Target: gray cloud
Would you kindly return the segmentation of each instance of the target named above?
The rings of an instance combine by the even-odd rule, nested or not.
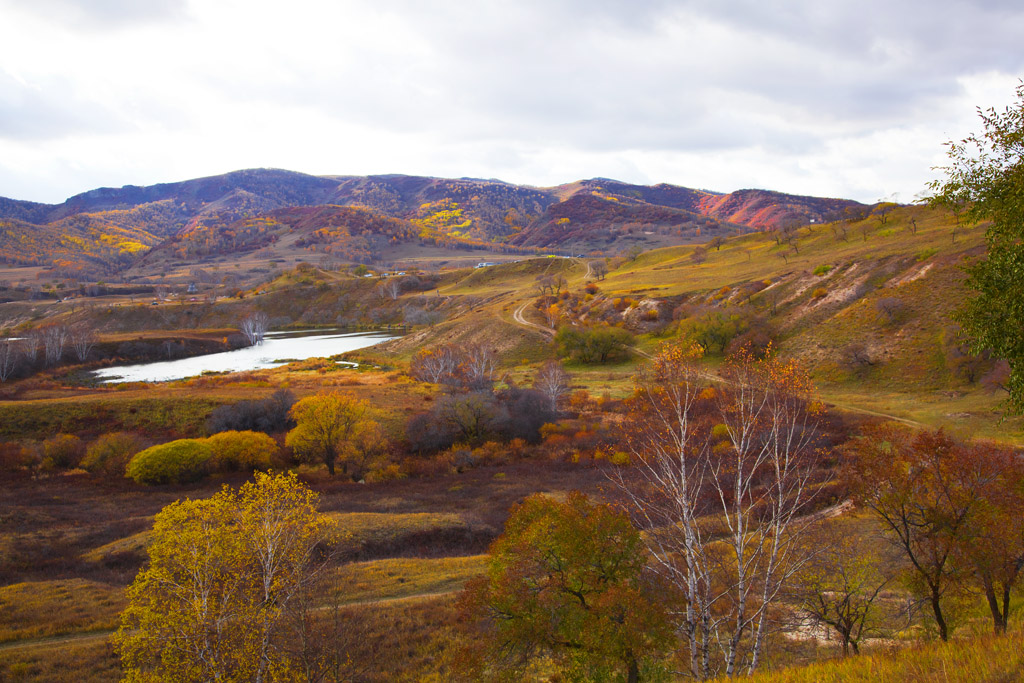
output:
[[[78,134],[115,133],[125,124],[115,113],[92,100],[78,96],[75,92],[72,83],[60,78],[48,79],[44,85],[27,84],[19,81],[0,70],[0,138],[16,140],[48,140]]]
[[[322,138],[324,151],[357,147],[363,140],[335,140],[342,130],[363,129],[388,146],[386,158],[454,168],[464,166],[486,176],[541,168],[556,151],[645,177],[654,175],[636,159],[666,158],[754,160],[735,177],[766,177],[773,156],[787,173],[855,178],[859,188],[884,183],[867,153],[847,172],[836,149],[877,143],[879,131],[897,135],[913,126],[935,132],[934,148],[940,151],[945,127],[964,109],[965,82],[984,73],[1024,75],[1024,11],[1017,2],[936,0],[929,3],[874,0],[850,2],[734,0],[719,2],[699,0],[541,0],[457,2],[434,0],[388,0],[372,5],[354,0],[279,4],[249,1],[236,16],[211,0],[186,6],[186,0],[39,0],[32,11],[64,27],[84,27],[93,44],[126,42],[125,52],[84,68],[104,92],[93,95],[76,86],[74,55],[66,74],[28,77],[31,87],[0,75],[0,137],[31,141],[81,133],[172,129],[193,154],[210,155],[252,146]],[[355,172],[379,162],[366,154],[337,161],[335,172]],[[932,165],[918,140],[900,153],[919,155],[892,168]],[[129,42],[135,34],[163,39],[159,48]],[[309,144],[306,152],[322,169],[326,152]],[[144,31],[98,33],[97,27],[127,28],[146,24]],[[225,170],[238,165],[233,157],[218,162]],[[612,174],[596,167],[591,175]]]
[[[1024,14],[995,1],[977,8],[954,2],[933,2],[928,9],[881,2],[844,6],[814,2],[789,3],[786,10],[773,3],[567,2],[548,4],[528,2],[509,6],[420,3],[404,5],[400,21],[417,27],[433,49],[429,63],[417,63],[402,55],[368,54],[351,68],[339,70],[326,82],[303,83],[303,62],[286,65],[279,82],[263,84],[268,97],[282,97],[365,123],[432,132],[455,139],[507,137],[530,143],[565,144],[595,151],[625,149],[725,150],[756,144],[787,150],[811,149],[836,132],[855,135],[918,117],[960,94],[959,76],[993,69],[1013,73],[1024,69],[1024,59],[1016,45],[1024,30]]]

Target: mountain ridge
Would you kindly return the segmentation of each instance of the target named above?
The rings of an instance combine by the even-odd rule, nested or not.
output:
[[[313,175],[282,169],[243,169],[223,174],[148,186],[99,187],[73,196],[57,205],[0,197],[0,260],[12,264],[51,266],[57,263],[86,272],[114,273],[153,249],[202,228],[214,244],[240,244],[247,249],[267,244],[269,235],[238,241],[216,237],[238,229],[240,221],[248,221],[289,208],[340,206],[362,208],[386,218],[407,222],[416,229],[397,228],[386,220],[369,220],[361,214],[348,214],[365,235],[368,225],[383,230],[385,246],[399,243],[439,245],[448,248],[515,250],[547,249],[609,255],[634,247],[645,248],[705,241],[716,236],[833,220],[849,210],[869,208],[853,200],[822,198],[751,189],[725,193],[694,189],[668,184],[636,185],[606,178],[585,179],[550,187],[535,187],[494,180],[389,174],[369,175]],[[326,210],[313,213],[327,221],[320,226],[303,225],[320,236],[301,245],[311,251],[332,250],[324,235],[352,238],[342,213]],[[380,250],[356,249],[365,258],[380,258]],[[248,232],[261,229],[258,221],[245,226]]]

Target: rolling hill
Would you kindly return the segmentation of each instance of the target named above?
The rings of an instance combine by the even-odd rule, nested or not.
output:
[[[0,198],[0,259],[7,264],[55,267],[61,274],[108,275],[134,265],[136,273],[172,254],[180,265],[217,254],[250,254],[275,243],[292,247],[290,255],[325,254],[350,262],[388,261],[395,246],[422,246],[531,254],[547,250],[612,256],[635,246],[645,249],[706,241],[717,236],[822,222],[868,207],[849,200],[803,197],[759,190],[746,190],[725,194],[668,185],[640,186],[604,179],[586,180],[550,188],[520,186],[494,180],[433,178],[401,175],[355,176],[316,176],[275,169],[252,169],[174,183],[94,189],[54,205]]]

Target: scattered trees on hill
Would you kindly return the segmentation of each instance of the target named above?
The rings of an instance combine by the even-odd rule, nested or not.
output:
[[[305,680],[311,668],[321,668],[324,651],[307,640],[310,624],[309,598],[320,579],[326,558],[321,549],[335,535],[330,521],[317,511],[318,497],[299,483],[295,475],[260,475],[237,491],[227,488],[208,499],[179,501],[168,506],[156,516],[148,563],[129,589],[129,604],[121,616],[121,626],[113,640],[129,680],[236,681]]]
[[[802,518],[813,500],[816,486],[826,479],[818,427],[822,409],[811,399],[808,375],[794,363],[742,353],[731,359],[723,370],[724,383],[708,391],[697,363],[701,351],[675,345],[666,347],[638,377],[626,433],[635,466],[630,476],[619,476],[619,483],[646,529],[646,540],[656,571],[683,595],[682,632],[691,675],[699,679],[756,671],[764,655],[773,609],[802,559],[803,547],[797,542],[809,523]]]
[[[559,670],[575,680],[624,680],[634,683],[662,666],[655,658],[672,647],[673,630],[665,600],[646,572],[646,560],[640,535],[625,514],[606,505],[591,503],[586,496],[575,491],[564,503],[542,495],[533,495],[514,508],[503,533],[491,547],[487,576],[469,583],[462,598],[462,608],[477,629],[463,660],[463,673],[474,679],[497,677],[508,679],[522,675],[538,656],[551,656]]]
[[[898,322],[902,316],[906,308],[904,302],[898,297],[882,297],[875,302],[875,308],[882,320],[888,324],[894,324]]]

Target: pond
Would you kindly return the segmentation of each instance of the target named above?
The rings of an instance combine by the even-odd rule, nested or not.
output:
[[[229,372],[274,368],[291,361],[317,357],[329,357],[333,355],[366,347],[396,338],[392,335],[383,332],[361,333],[342,333],[335,331],[325,334],[323,330],[313,332],[269,332],[261,345],[223,352],[174,360],[105,368],[94,371],[94,376],[105,383],[144,381],[148,382],[176,380],[199,375],[208,371]]]

